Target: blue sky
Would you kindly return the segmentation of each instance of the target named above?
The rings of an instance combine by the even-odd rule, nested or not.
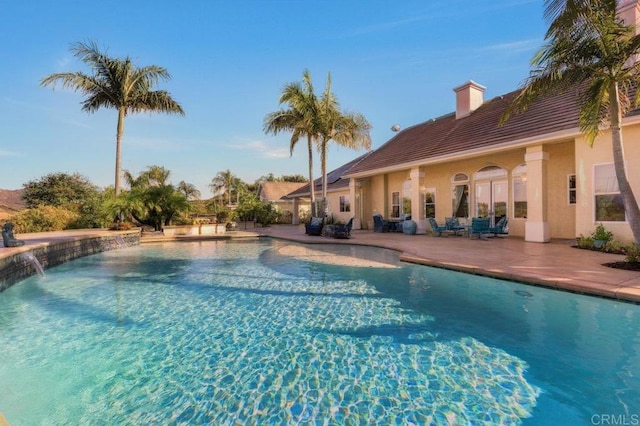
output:
[[[137,174],[154,164],[169,168],[173,184],[184,180],[199,187],[205,199],[212,195],[207,185],[218,172],[228,169],[248,183],[268,173],[308,175],[304,140],[289,157],[289,133],[270,137],[263,133],[263,117],[279,108],[278,98],[285,83],[301,80],[303,70],[309,68],[318,94],[323,90],[327,73],[331,71],[333,91],[344,110],[362,113],[373,126],[371,133],[374,150],[393,136],[392,124],[407,127],[455,110],[454,88],[471,79],[486,87],[485,100],[515,90],[528,75],[530,58],[542,46],[545,29],[542,0],[427,0],[394,2],[377,0],[295,1],[291,0],[109,1],[94,2],[61,0],[53,2],[27,0],[2,4],[3,26],[0,42],[0,189],[19,189],[26,182],[53,172],[81,173],[98,186],[114,185],[116,112],[106,109],[90,115],[81,111],[81,94],[39,86],[39,81],[54,72],[89,71],[68,51],[72,42],[94,40],[112,56],[130,56],[138,66],[155,65],[165,66],[173,77],[157,87],[168,90],[186,111],[186,117],[158,114],[128,115],[123,141],[123,168]],[[329,171],[363,153],[332,146],[328,154]]]

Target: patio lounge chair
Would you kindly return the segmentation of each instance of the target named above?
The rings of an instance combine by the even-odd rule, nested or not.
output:
[[[310,222],[305,225],[305,233],[308,235],[318,236],[321,235],[324,222],[324,218],[318,217],[312,217],[310,221]]]
[[[374,232],[389,232],[389,223],[383,219],[382,215],[378,214],[374,214],[373,216],[374,224]]]
[[[490,218],[488,217],[484,218],[480,218],[474,217],[472,220],[471,228],[469,230],[469,235],[470,239],[474,235],[481,239],[482,235],[487,235],[491,233],[489,225],[490,223]]]
[[[335,225],[334,230],[334,238],[341,239],[348,239],[350,238],[350,234],[352,227],[353,222],[353,218],[350,218],[346,225]]]
[[[490,233],[493,234],[494,237],[498,237],[500,235],[507,235],[508,233],[508,219],[504,215],[495,225],[495,226],[489,228]]]
[[[443,225],[438,225],[437,221],[433,217],[429,218],[429,222],[432,230],[433,236],[441,236],[444,234],[442,233],[447,233],[448,231],[447,227]]]

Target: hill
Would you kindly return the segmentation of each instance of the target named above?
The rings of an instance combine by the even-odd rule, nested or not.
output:
[[[5,220],[19,211],[26,208],[26,204],[22,199],[23,189],[16,190],[12,190],[0,189],[0,221]]]

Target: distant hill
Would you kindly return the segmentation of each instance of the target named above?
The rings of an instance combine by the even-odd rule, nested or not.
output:
[[[22,199],[23,189],[15,190],[10,190],[0,189],[0,220],[4,220],[18,212],[26,208],[26,204]]]

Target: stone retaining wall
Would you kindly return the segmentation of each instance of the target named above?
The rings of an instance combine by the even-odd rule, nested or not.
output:
[[[37,268],[31,256],[35,257],[44,270],[80,257],[102,252],[140,244],[140,232],[136,230],[131,232],[122,232],[114,235],[63,240],[59,242],[55,241],[35,246],[30,250],[26,245],[27,250],[0,259],[0,293],[17,282],[37,273]]]

